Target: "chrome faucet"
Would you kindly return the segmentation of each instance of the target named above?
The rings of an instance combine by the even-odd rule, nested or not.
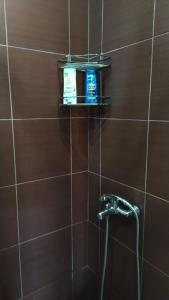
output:
[[[139,207],[131,204],[126,200],[116,195],[110,194],[104,194],[99,197],[99,201],[101,202],[105,202],[105,209],[98,213],[98,215],[97,215],[99,220],[103,220],[106,216],[111,215],[121,215],[128,218],[129,217],[134,217],[136,212],[138,216],[140,214],[140,210]],[[126,209],[122,207],[127,207],[127,209]]]

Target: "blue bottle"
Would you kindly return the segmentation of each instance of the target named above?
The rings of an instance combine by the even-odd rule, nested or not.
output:
[[[98,103],[98,72],[94,69],[88,69],[86,70],[85,79],[85,103],[89,103],[93,104]]]

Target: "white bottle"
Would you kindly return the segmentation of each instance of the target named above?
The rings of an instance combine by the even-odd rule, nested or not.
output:
[[[76,104],[77,102],[77,95],[76,78],[76,69],[72,68],[64,68],[64,89],[63,100],[63,104]]]

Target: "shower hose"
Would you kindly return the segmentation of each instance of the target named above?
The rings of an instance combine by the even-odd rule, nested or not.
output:
[[[140,270],[139,251],[139,231],[140,233],[139,226],[139,217],[132,205],[123,199],[121,199],[123,204],[127,206],[132,210],[136,220],[136,256],[137,274],[137,300],[141,300],[141,287],[140,274]],[[101,287],[100,300],[103,300],[104,292],[105,277],[106,271],[107,260],[108,252],[108,246],[109,228],[109,216],[107,216],[106,219],[106,232],[105,241],[104,258],[102,276]]]

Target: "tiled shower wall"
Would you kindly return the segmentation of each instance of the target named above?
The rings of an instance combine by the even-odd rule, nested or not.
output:
[[[69,111],[69,109],[60,109],[58,104],[60,90],[57,66],[58,60],[68,53],[83,53],[88,51],[88,1],[68,0],[5,0],[0,0],[0,141],[0,285],[0,299],[4,300],[27,299],[31,300],[48,299],[53,300],[57,299],[68,300],[72,299],[72,289],[73,291],[73,299],[82,299],[81,294],[86,298],[90,282],[93,275],[87,266],[87,241],[88,165],[88,121],[87,114],[84,110]]]
[[[98,197],[100,193],[115,193],[141,206],[141,236],[142,300],[169,300],[169,162],[169,60],[169,2],[164,0],[126,0],[91,0],[90,12],[91,16],[90,45],[92,51],[100,51],[106,53],[111,57],[111,69],[106,73],[105,82],[105,93],[111,96],[111,106],[101,111],[91,111],[89,138],[90,142],[89,153],[89,218],[90,222],[89,241],[89,265],[96,274],[100,273],[103,257],[105,231],[104,222],[99,224],[95,216],[99,209]],[[136,228],[135,221],[114,216],[110,218],[110,232],[108,265],[105,289],[105,299],[118,300],[126,299],[131,300],[137,299],[135,240]]]

